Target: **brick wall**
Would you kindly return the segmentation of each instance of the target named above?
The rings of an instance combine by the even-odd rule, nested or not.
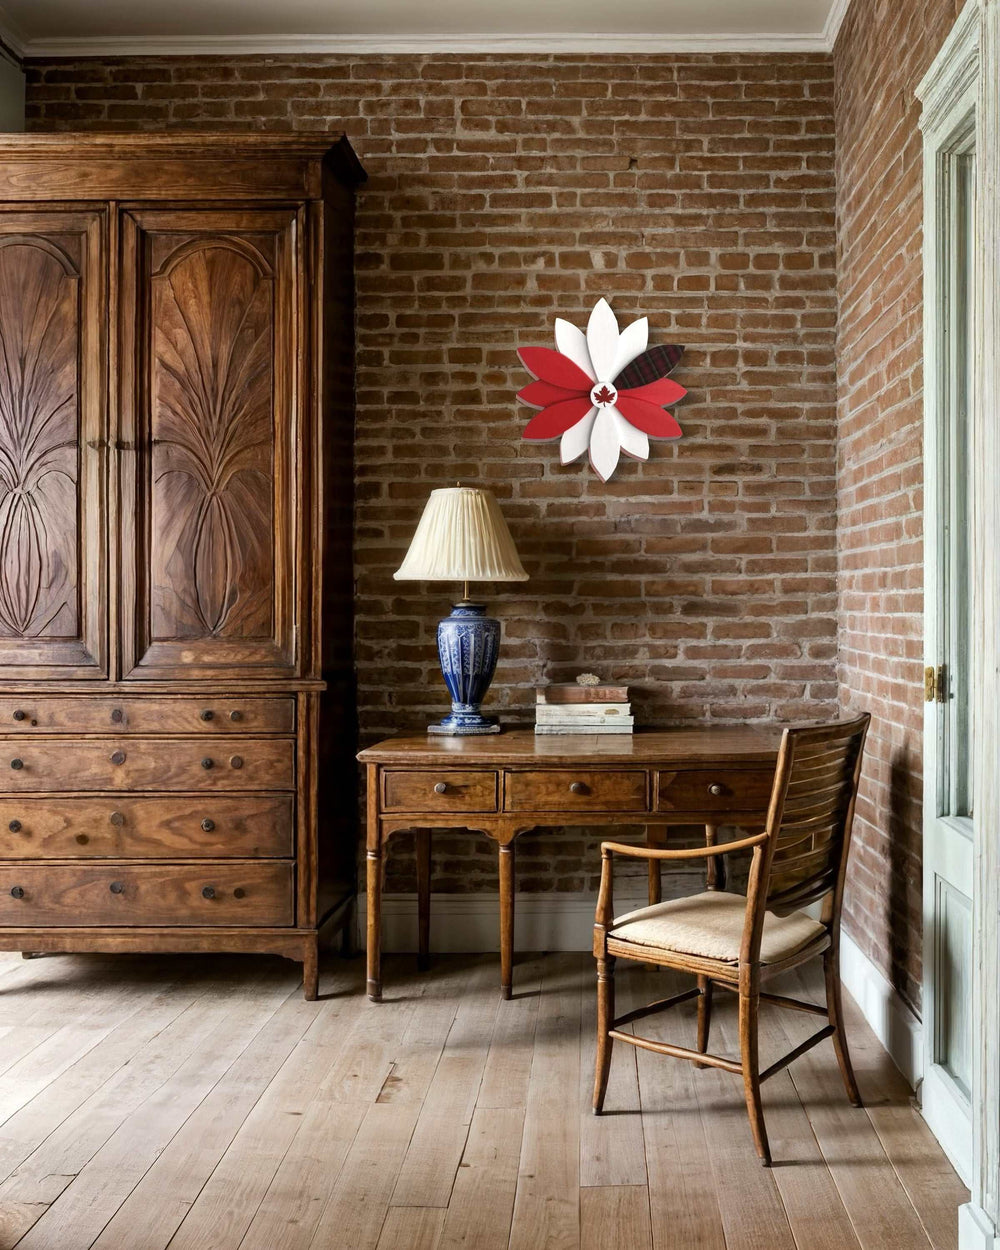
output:
[[[859,944],[915,1007],[920,1003],[921,955],[922,557],[922,154],[916,86],[946,37],[955,15],[955,0],[853,0],[835,48],[838,240],[838,411],[839,679],[844,710],[868,708],[874,716],[857,816],[846,924]]]
[[[590,669],[634,687],[640,723],[812,717],[836,710],[834,157],[831,60],[823,56],[250,58],[56,62],[28,66],[28,116],[31,129],[160,127],[346,129],[369,171],[358,210],[357,629],[361,724],[364,740],[440,715],[445,701],[432,641],[435,620],[448,610],[450,589],[391,581],[429,490],[458,480],[489,484],[499,496],[531,581],[490,590],[490,601],[504,621],[504,651],[493,700],[511,719],[529,712],[532,685]],[[518,345],[551,343],[556,314],[581,323],[602,294],[624,320],[649,315],[652,341],[688,345],[676,376],[691,393],[676,410],[686,435],[678,445],[655,445],[647,465],[627,460],[607,486],[580,464],[561,468],[556,448],[518,441],[529,414],[513,397],[526,378],[513,352]],[[574,890],[593,885],[596,834],[569,831],[521,844],[521,888]],[[493,888],[495,853],[486,844],[440,837],[435,889]],[[406,858],[388,888],[413,888]]]

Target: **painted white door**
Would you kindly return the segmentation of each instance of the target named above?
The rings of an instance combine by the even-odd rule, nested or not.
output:
[[[972,355],[973,221],[975,178],[974,133],[971,117],[961,121],[931,157],[935,165],[927,172],[933,204],[925,200],[925,246],[929,251],[925,312],[928,328],[925,357],[925,657],[923,920],[923,1003],[924,1069],[921,1099],[924,1117],[967,1183],[972,1173],[971,1097],[973,1060],[973,830],[972,783],[973,739],[971,682],[973,595],[970,572],[972,542],[969,438]]]

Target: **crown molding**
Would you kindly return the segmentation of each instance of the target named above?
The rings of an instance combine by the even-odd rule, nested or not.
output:
[[[822,37],[826,51],[833,52],[841,27],[851,4],[851,0],[834,0],[825,22]]]
[[[26,36],[17,23],[12,20],[4,7],[0,5],[0,53],[5,53],[9,58],[19,63],[23,60],[28,41]]]
[[[699,34],[695,35],[554,33],[526,35],[484,34],[401,35],[138,36],[19,39],[18,53],[26,59],[152,56],[349,55],[445,54],[490,55],[509,53],[598,55],[602,54],[739,53],[829,53],[831,46],[826,28],[818,34]],[[847,0],[835,0],[846,7]]]

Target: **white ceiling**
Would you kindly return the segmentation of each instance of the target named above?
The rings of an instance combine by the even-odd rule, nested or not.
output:
[[[618,0],[610,5],[606,0],[280,0],[52,0],[0,0],[0,32],[17,53],[28,56],[91,55],[122,53],[340,51],[344,52],[483,51],[616,51],[829,50],[849,0]]]

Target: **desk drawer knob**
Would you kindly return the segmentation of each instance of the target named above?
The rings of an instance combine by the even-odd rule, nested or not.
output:
[[[118,811],[113,811],[109,818],[112,825],[116,827],[124,826],[125,820],[124,814]]]
[[[216,891],[214,886],[206,885],[202,890],[202,895],[206,900],[210,900],[216,898]]]
[[[244,763],[243,756],[235,755],[230,758],[230,763],[232,768],[237,770],[242,768]]]
[[[215,828],[215,822],[209,818],[204,818],[201,823],[201,829],[206,832],[212,832]]]
[[[238,710],[232,710],[229,715],[229,719],[233,722],[240,722],[242,719],[242,712]]]
[[[20,832],[22,828],[22,824],[20,820],[15,819],[10,821],[8,827],[11,832]]]
[[[18,771],[24,768],[23,759],[17,758],[11,759],[10,765],[11,769]]]
[[[110,891],[116,895],[120,895],[124,893],[125,889],[124,883],[120,881],[113,881],[110,885]]]
[[[200,712],[200,719],[205,722],[211,722],[214,718],[214,711],[207,709]]]
[[[22,710],[18,709],[13,712],[13,718],[16,722],[20,722],[26,720],[26,713]]]
[[[434,787],[434,791],[436,794],[443,795],[448,792],[448,785],[444,782],[437,782]]]
[[[214,760],[210,757],[206,757],[201,760],[201,764],[202,768],[207,770],[212,768],[214,765]]]
[[[724,795],[725,791],[725,787],[718,783],[713,783],[708,788],[709,794],[715,797],[720,797]]]
[[[15,899],[24,899],[25,893],[23,887],[16,885],[10,889],[10,895]]]
[[[126,757],[126,753],[121,750],[117,750],[110,757],[112,763],[119,766],[125,763]]]
[[[589,788],[584,782],[576,781],[570,784],[569,788],[571,793],[578,795],[584,795],[589,792]]]

